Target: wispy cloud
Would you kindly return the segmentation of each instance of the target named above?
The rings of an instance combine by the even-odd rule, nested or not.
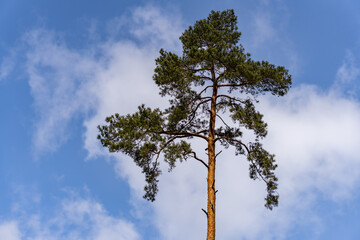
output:
[[[160,46],[167,47],[172,49],[181,47],[180,46],[178,39],[182,29],[181,22],[178,16],[171,16],[168,14],[164,14],[160,9],[150,5],[144,7],[140,7],[133,10],[133,15],[132,19],[135,26],[129,31],[135,36],[140,39],[148,39],[148,41],[152,41],[150,45]]]
[[[16,221],[7,221],[0,224],[0,239],[13,240],[27,239],[30,240],[77,240],[81,239],[98,240],[139,240],[140,237],[136,230],[134,225],[127,221],[110,215],[101,204],[89,198],[78,198],[70,198],[61,200],[56,209],[49,214],[42,211],[39,213],[32,213],[33,209],[29,209],[25,206],[24,211],[19,216],[15,217]]]
[[[21,239],[21,235],[19,230],[18,223],[14,221],[7,221],[0,223],[0,239],[13,240],[19,240]]]
[[[267,59],[272,58],[271,62],[275,62],[281,65],[286,65],[293,75],[297,74],[301,68],[301,63],[298,52],[296,50],[293,43],[287,33],[288,24],[287,23],[290,17],[289,11],[285,3],[281,0],[272,1],[264,0],[260,0],[258,5],[249,15],[248,19],[243,19],[239,16],[241,26],[240,27],[247,30],[244,36],[246,49],[256,56]]]
[[[335,88],[346,93],[351,96],[357,96],[360,89],[360,66],[359,61],[350,50],[348,50],[342,64],[338,70],[337,73],[336,80],[333,86],[333,88]]]
[[[252,32],[253,36],[253,40],[252,43],[255,47],[259,47],[269,41],[273,41],[277,34],[275,29],[273,26],[272,19],[269,12],[261,12],[254,14],[253,23],[254,31]]]
[[[16,58],[15,59],[16,51],[11,51],[13,52],[10,52],[9,56],[6,57],[2,59],[0,59],[0,81],[1,81],[7,78],[8,76],[13,70],[15,66]]]
[[[95,99],[89,98],[88,79],[95,75],[102,63],[95,62],[91,55],[84,54],[72,51],[62,42],[56,38],[56,34],[43,30],[34,30],[26,35],[26,41],[29,47],[27,54],[26,70],[29,77],[29,83],[34,100],[34,105],[39,117],[35,127],[34,142],[35,149],[38,151],[53,151],[68,138],[66,130],[68,122],[75,116],[88,111],[95,105]]]
[[[110,112],[123,109],[126,105],[129,110],[139,102],[139,95],[143,99],[149,94],[156,90],[151,79],[154,64],[153,59],[157,56],[157,52],[160,46],[165,46],[173,47],[176,41],[173,37],[180,34],[179,20],[173,16],[171,23],[158,8],[150,6],[134,9],[131,16],[132,21],[124,30],[132,34],[141,46],[126,40],[117,40],[110,38],[105,42],[99,42],[82,51],[75,50],[66,45],[65,41],[55,33],[41,29],[33,30],[26,35],[25,40],[28,47],[26,59],[27,72],[36,110],[39,117],[35,127],[34,145],[37,152],[56,150],[67,138],[70,133],[67,129],[69,122],[77,116],[85,116],[94,110],[96,116],[85,121],[86,127],[96,129],[96,125]],[[87,141],[86,148],[95,150],[95,146],[89,146]],[[97,138],[92,133],[91,137]]]

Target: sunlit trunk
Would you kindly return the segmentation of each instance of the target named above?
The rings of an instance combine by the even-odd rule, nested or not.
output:
[[[215,238],[215,205],[216,201],[215,184],[215,145],[213,141],[209,140],[208,148],[209,160],[208,164],[209,168],[208,170],[207,187],[208,194],[207,211],[208,215],[207,216],[207,240],[214,240]]]
[[[215,73],[212,69],[213,91],[211,105],[211,109],[209,127],[208,153],[208,167],[207,190],[208,194],[207,211],[207,240],[215,240],[215,213],[216,201],[215,178],[215,168],[216,164],[215,153],[215,130],[216,108],[216,104],[217,88],[215,80]]]

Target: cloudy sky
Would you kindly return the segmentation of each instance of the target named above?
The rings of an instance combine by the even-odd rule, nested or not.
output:
[[[354,0],[328,1],[317,0],[291,1],[278,0],[138,1],[93,0],[89,1],[0,0],[0,240],[79,240],[155,240],[206,239],[206,217],[200,209],[206,207],[206,171],[202,165],[191,159],[177,166],[170,174],[165,170],[160,179],[160,191],[154,204],[142,200],[144,177],[129,157],[119,154],[110,154],[100,146],[97,138],[97,125],[102,124],[105,117],[117,112],[121,114],[133,113],[141,103],[154,107],[167,107],[167,102],[158,95],[158,90],[152,79],[155,59],[160,47],[181,54],[181,45],[178,38],[185,29],[197,20],[205,18],[211,10],[235,9],[242,35],[241,42],[255,60],[267,60],[274,64],[286,66],[293,77],[293,87],[286,97],[261,96],[259,107],[269,125],[269,133],[264,142],[266,149],[277,156],[280,200],[279,207],[271,211],[264,208],[265,183],[249,180],[246,160],[235,156],[232,148],[220,155],[217,167],[218,206],[217,211],[217,238],[229,240],[308,239],[360,239],[360,233],[360,23],[360,2]]]

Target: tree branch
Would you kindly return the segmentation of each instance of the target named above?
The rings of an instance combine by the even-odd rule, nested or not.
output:
[[[205,103],[211,101],[211,97],[206,97],[206,100],[202,101],[196,105],[195,110],[192,112],[195,114],[200,105]]]
[[[215,155],[215,159],[216,159],[218,155],[222,153],[222,150]]]
[[[165,143],[165,145],[160,149],[156,153],[157,156],[155,160],[155,165],[153,170],[155,170],[155,169],[157,165],[158,160],[161,153],[171,142],[178,138],[182,138],[178,136],[174,136],[176,137],[173,137]]]
[[[216,138],[215,141],[222,139],[225,139],[229,141],[234,141],[240,144],[245,147],[249,155],[251,152],[247,146],[245,145],[247,144],[245,144],[240,141],[236,139],[230,138],[225,136],[221,136],[221,137]],[[263,181],[267,184],[269,183],[264,177],[261,172],[258,168],[254,161],[252,159],[248,159],[255,168],[258,174]],[[277,193],[276,190],[275,192]]]
[[[221,73],[220,73],[216,79],[216,81],[217,81],[228,72],[226,67],[225,70]],[[224,65],[222,62],[220,63]]]
[[[191,119],[185,124],[181,130],[187,127],[194,119],[196,115],[197,110],[200,106],[200,105],[205,103],[211,101],[211,98],[203,101],[202,101],[196,105],[195,110],[193,110]]]
[[[169,131],[170,130],[166,131],[158,132],[160,134],[165,134],[170,135],[179,136],[179,138],[186,137],[197,137],[205,139],[207,142],[208,140],[209,139],[205,136],[200,134],[201,133],[207,131],[205,130],[195,133],[191,132],[185,132]]]
[[[204,71],[209,70],[211,69],[201,68],[196,69],[194,68],[188,67],[187,65],[183,65],[187,70],[195,73],[200,71]]]
[[[213,87],[213,85],[210,85],[206,87],[201,91],[200,92],[198,95],[200,95],[204,92],[210,87]]]
[[[213,79],[207,76],[197,76],[203,79],[207,79],[208,80],[213,81]]]
[[[206,215],[208,218],[208,214],[206,210],[202,209],[201,209]]]
[[[188,104],[191,109],[193,107],[193,103],[198,100],[202,100],[206,99],[205,101],[201,101],[198,105],[197,103],[197,106],[195,111],[197,111],[198,106],[202,104],[207,102],[207,101],[211,100],[211,97],[200,97],[200,94],[198,94],[193,100],[188,103],[190,104]]]
[[[261,172],[257,167],[253,160],[250,160],[251,163],[255,168],[258,174],[263,181],[267,184],[269,184],[269,183],[263,176]],[[276,191],[275,189],[276,194],[280,194]]]
[[[246,144],[245,144],[239,140],[231,138],[225,136],[222,136],[215,138],[215,142],[219,140],[224,139],[228,141],[233,141],[238,143],[245,147],[246,151],[247,149],[248,154],[251,153],[250,149],[248,148]]]
[[[220,87],[237,87],[244,86],[244,84],[221,84],[216,86]]]
[[[231,127],[223,120],[223,119],[220,115],[216,114],[217,118],[218,116],[222,122],[229,128]]]
[[[201,159],[197,157],[196,153],[194,152],[190,152],[194,155],[190,157],[192,157],[200,162],[204,165],[206,165],[204,166],[208,168],[206,169],[209,169],[208,165]]]
[[[231,97],[227,95],[219,95],[215,98],[224,97],[230,99],[230,101],[236,101],[244,104],[246,102],[244,100],[236,99],[238,98]]]

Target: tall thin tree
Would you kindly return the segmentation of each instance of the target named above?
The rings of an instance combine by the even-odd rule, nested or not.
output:
[[[183,52],[182,56],[160,49],[160,55],[156,60],[156,66],[153,78],[155,82],[159,87],[161,96],[170,96],[170,107],[162,111],[158,108],[153,110],[142,105],[138,107],[138,111],[131,115],[123,116],[116,114],[106,118],[107,125],[99,126],[100,133],[98,137],[103,145],[108,148],[110,152],[122,152],[132,157],[136,164],[142,168],[147,183],[144,197],[151,201],[155,201],[155,196],[158,191],[158,177],[161,173],[159,166],[160,158],[168,163],[171,169],[175,166],[175,162],[193,158],[197,160],[207,168],[207,190],[208,196],[206,213],[207,219],[207,240],[215,240],[215,207],[216,199],[215,178],[215,168],[218,155],[214,149],[217,143],[227,148],[232,145],[235,149],[235,154],[245,155],[249,163],[250,178],[254,179],[261,178],[266,184],[267,196],[265,200],[265,206],[270,209],[278,205],[277,178],[274,173],[276,166],[274,156],[265,150],[259,141],[267,135],[267,125],[263,120],[263,115],[255,109],[258,95],[268,92],[277,96],[282,96],[287,93],[291,85],[291,77],[286,69],[281,66],[275,66],[265,61],[254,61],[239,43],[240,35],[237,25],[237,18],[232,9],[224,11],[212,11],[206,19],[200,20],[186,30],[180,38],[183,46]],[[198,138],[205,141],[208,160],[203,160],[191,147],[191,138]],[[254,132],[254,141],[245,143],[242,139],[242,135],[244,128]],[[227,123],[225,116],[232,118],[232,123]]]

